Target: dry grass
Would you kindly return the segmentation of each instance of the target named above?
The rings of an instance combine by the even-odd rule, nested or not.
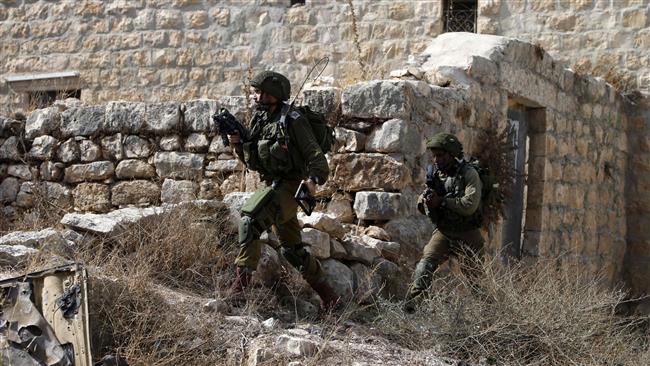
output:
[[[650,356],[641,326],[645,320],[640,318],[624,318],[615,314],[616,308],[624,302],[625,294],[621,291],[602,288],[598,279],[588,274],[578,264],[557,264],[561,261],[545,261],[529,266],[519,264],[509,267],[503,267],[497,259],[490,259],[483,266],[484,276],[470,283],[463,277],[438,278],[433,284],[429,297],[413,316],[405,316],[395,303],[379,302],[379,314],[374,323],[384,336],[412,349],[436,349],[439,354],[474,362],[486,361],[491,364],[524,365],[635,365],[648,364]]]

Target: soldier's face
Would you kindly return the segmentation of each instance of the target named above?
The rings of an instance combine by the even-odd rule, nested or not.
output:
[[[444,170],[448,169],[452,164],[454,159],[447,151],[440,149],[435,148],[431,149],[432,157],[432,161],[439,169]]]
[[[258,109],[263,110],[269,110],[278,103],[278,99],[275,97],[257,88],[253,88],[253,93]]]

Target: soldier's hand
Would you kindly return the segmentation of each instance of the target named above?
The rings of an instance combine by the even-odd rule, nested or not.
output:
[[[231,147],[235,147],[235,145],[241,144],[241,138],[238,131],[237,133],[237,131],[233,134],[226,135],[228,136],[229,143]]]
[[[306,179],[308,180],[303,180],[302,183],[304,183],[307,187],[309,191],[309,193],[313,198],[316,194],[316,183],[311,179]]]
[[[441,203],[442,203],[443,197],[439,196],[437,193],[433,192],[432,191],[430,195],[426,197],[426,203],[429,209],[434,209],[440,207]]]

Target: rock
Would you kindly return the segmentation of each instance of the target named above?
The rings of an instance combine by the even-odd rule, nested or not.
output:
[[[343,237],[345,233],[345,230],[339,221],[335,218],[327,214],[319,212],[314,212],[309,216],[300,211],[297,216],[299,223],[304,227],[309,227],[314,228],[327,233],[333,237],[339,239]]]
[[[368,227],[364,230],[363,234],[380,240],[386,241],[390,241],[391,239],[390,235],[382,228],[374,225]]]
[[[368,267],[360,263],[355,263],[350,266],[350,268],[354,274],[356,298],[357,297],[361,303],[369,298],[372,298],[378,295],[381,289],[382,281],[378,275]]]
[[[179,136],[175,135],[170,135],[172,136],[165,136],[160,139],[159,145],[162,151],[177,151],[181,149],[181,140]]]
[[[176,152],[159,152],[154,155],[154,163],[157,173],[160,178],[189,179],[194,179],[198,180],[201,177],[203,168],[204,156],[200,154]]]
[[[244,204],[253,194],[253,192],[232,192],[224,195],[223,202],[225,204],[230,208],[231,220],[234,224],[238,225],[240,217],[241,208]]]
[[[253,275],[256,278],[266,286],[269,287],[273,286],[281,277],[282,271],[282,260],[277,251],[267,244],[263,244],[259,263],[257,268]]]
[[[434,228],[430,220],[425,215],[415,215],[417,216],[402,217],[394,219],[385,224],[384,228],[394,241],[412,246],[421,249],[426,245],[430,238]]]
[[[118,161],[124,158],[123,146],[122,141],[122,135],[123,134],[119,133],[114,135],[101,138],[100,143],[102,151],[102,155],[105,160]]]
[[[110,190],[107,185],[96,183],[81,183],[75,187],[72,194],[74,199],[74,209],[81,211],[106,212],[112,208],[110,201]]]
[[[48,135],[42,135],[44,136],[39,136],[34,139],[32,146],[28,154],[29,157],[38,160],[53,160],[59,141],[55,138]]]
[[[14,136],[9,136],[0,146],[0,160],[19,161],[20,159],[20,153],[18,147],[18,139]]]
[[[381,256],[379,249],[368,246],[362,238],[358,236],[354,235],[346,235],[342,242],[342,243],[347,253],[346,259],[356,261],[363,263],[367,265],[371,265],[375,259]]]
[[[31,248],[41,248],[48,243],[64,241],[65,240],[59,232],[51,228],[47,228],[39,231],[15,231],[0,237],[0,246],[10,246],[19,245]]]
[[[145,117],[146,113],[145,108],[145,103],[138,102],[116,101],[106,103],[105,119],[103,127],[103,133],[139,133],[142,129],[145,123]]]
[[[318,352],[319,348],[318,343],[314,341],[304,338],[287,335],[282,335],[278,337],[276,343],[276,347],[279,351],[288,353],[293,355],[305,357],[309,357],[313,356]]]
[[[199,199],[214,199],[220,197],[221,193],[219,185],[217,179],[205,179],[200,182],[199,187],[199,193],[198,195]]]
[[[360,237],[368,247],[374,248],[378,250],[384,258],[388,259],[392,261],[397,262],[399,258],[400,254],[400,244],[396,242],[386,241],[381,240],[371,237],[367,235]]]
[[[341,88],[322,86],[311,86],[305,88],[302,93],[303,95],[303,104],[308,106],[313,110],[324,114],[327,120],[333,120],[340,112],[340,100]]]
[[[165,179],[162,186],[161,197],[161,201],[164,203],[176,203],[195,200],[197,198],[198,184],[192,181],[186,180],[181,180]]]
[[[425,139],[423,139],[421,134],[412,124],[400,119],[392,119],[383,123],[373,130],[368,137],[365,146],[365,151],[370,152],[393,153],[416,154],[422,154],[425,149]]]
[[[187,151],[194,152],[203,153],[207,152],[209,145],[209,141],[204,133],[192,133],[185,139],[185,148]]]
[[[366,141],[366,135],[362,133],[352,130],[340,127],[335,127],[335,134],[336,144],[335,151],[340,153],[347,152],[358,152],[363,151]]]
[[[361,82],[350,86],[344,89],[341,98],[342,112],[344,116],[350,117],[371,119],[372,118],[386,119],[397,118],[409,118],[411,111],[412,87],[408,81],[397,81],[375,80],[373,81]]]
[[[7,170],[7,174],[14,177],[24,180],[31,180],[33,177],[32,173],[30,169],[30,166],[23,164],[17,164],[13,165],[9,165]]]
[[[62,179],[63,173],[63,169],[65,165],[61,163],[54,163],[49,161],[45,161],[40,165],[39,172],[40,179],[46,181],[58,181]]]
[[[336,259],[343,259],[347,257],[347,251],[346,251],[344,246],[338,241],[334,239],[330,239],[330,257]]]
[[[109,161],[99,161],[86,164],[75,164],[65,169],[64,180],[67,183],[75,183],[91,181],[99,181],[108,179],[114,176],[114,164]]]
[[[130,225],[135,224],[139,224],[145,220],[154,219],[164,212],[164,209],[159,207],[149,207],[145,208],[129,208],[119,209],[106,214],[95,214],[89,213],[85,214],[71,213],[67,214],[62,218],[61,223],[75,230],[101,235],[117,235]]]
[[[144,180],[134,180],[136,181],[121,182],[114,185],[111,190],[111,197],[112,205],[117,206],[131,205],[154,204],[158,202],[161,195],[161,191],[159,187],[156,183]]]
[[[64,209],[69,208],[73,206],[73,199],[72,192],[70,189],[59,183],[51,182],[44,182],[40,185],[42,190],[45,194],[45,197],[48,202],[53,204],[60,209]]]
[[[184,103],[185,110],[184,114],[185,118],[184,120],[185,124],[184,128],[192,132],[211,132],[212,116],[217,110],[217,104],[216,100],[200,99],[198,100],[191,101]]]
[[[128,158],[146,158],[150,156],[152,152],[151,144],[147,140],[135,135],[130,135],[125,138],[123,146],[124,151],[124,155]]]
[[[303,228],[301,234],[302,238],[302,242],[309,245],[311,254],[318,258],[328,258],[330,255],[330,237],[327,233],[311,228]]]
[[[235,158],[231,160],[214,160],[210,162],[206,168],[206,170],[214,171],[218,171],[224,173],[229,173],[237,171],[242,171],[244,168],[241,162]]]
[[[375,264],[374,269],[375,273],[379,276],[381,289],[380,296],[390,299],[391,298],[403,299],[406,293],[406,291],[411,280],[407,273],[396,264],[386,259],[379,259]]]
[[[104,122],[105,110],[103,106],[81,106],[79,107],[72,107],[62,112],[61,117],[61,121],[60,132],[63,137],[86,136],[92,136],[100,133]]]
[[[335,259],[327,259],[320,262],[326,279],[337,295],[340,296],[343,301],[347,301],[352,298],[352,296],[354,285],[354,274],[347,266]]]
[[[364,220],[390,220],[398,215],[400,209],[401,193],[375,192],[357,192],[355,196],[354,209],[357,217]]]
[[[29,208],[34,207],[35,198],[35,194],[38,190],[37,184],[33,182],[23,182],[18,193],[16,197],[16,201],[15,202],[17,206],[25,208]]]
[[[207,312],[212,313],[226,314],[230,312],[230,307],[224,300],[218,299],[211,299],[203,305],[203,311]]]
[[[221,136],[214,136],[209,147],[208,152],[216,154],[229,153],[233,152],[232,151],[232,150],[228,145],[224,145]]]
[[[57,108],[53,107],[48,107],[50,108],[39,109],[32,112],[27,119],[25,125],[25,138],[31,140],[42,135],[49,135],[58,131],[61,121],[61,116]]]
[[[5,266],[15,266],[20,263],[28,259],[30,255],[40,252],[36,249],[27,247],[20,245],[0,245],[0,265]]]
[[[327,205],[327,214],[336,218],[339,222],[344,223],[351,223],[355,221],[354,212],[352,208],[352,203],[353,199],[351,195],[347,193],[336,193],[332,195],[330,202]]]
[[[262,322],[262,326],[266,329],[275,329],[279,324],[280,323],[279,320],[272,317]]]
[[[423,79],[424,75],[424,70],[414,67],[410,67],[410,68],[394,70],[390,72],[389,77],[396,79],[410,79],[419,80]]]
[[[221,183],[220,188],[221,192],[225,194],[242,191],[246,187],[242,183],[242,175],[234,173],[231,174]]]
[[[92,162],[101,159],[102,153],[101,149],[99,145],[90,140],[83,140],[79,142],[80,160],[83,162]]]
[[[63,163],[68,163],[80,160],[80,151],[78,143],[76,142],[74,138],[70,138],[60,145],[58,151],[58,157]]]
[[[134,159],[130,159],[128,160],[124,160],[119,162],[116,168],[115,172],[118,179],[146,179],[155,177],[156,173],[155,168],[151,165],[143,161]]]
[[[146,108],[145,131],[161,135],[179,130],[180,126],[180,105],[176,102],[164,102],[160,103],[148,104]]]
[[[223,320],[227,323],[235,324],[236,325],[249,327],[249,329],[259,329],[261,326],[260,322],[257,318],[250,316],[225,316]]]
[[[332,154],[329,162],[331,177],[322,188],[323,192],[338,190],[354,192],[366,190],[375,190],[398,191],[411,184],[411,172],[405,164],[402,156],[396,155],[387,155],[375,153],[351,153],[347,154]]]

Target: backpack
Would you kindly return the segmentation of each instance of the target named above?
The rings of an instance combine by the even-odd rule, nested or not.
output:
[[[295,106],[291,108],[305,118],[309,123],[315,138],[323,153],[331,152],[335,142],[334,128],[328,124],[323,113],[311,110],[309,106]],[[283,115],[285,112],[284,108],[287,108],[288,113],[288,106],[286,103],[283,109]],[[293,116],[289,113],[289,117],[298,118]]]

